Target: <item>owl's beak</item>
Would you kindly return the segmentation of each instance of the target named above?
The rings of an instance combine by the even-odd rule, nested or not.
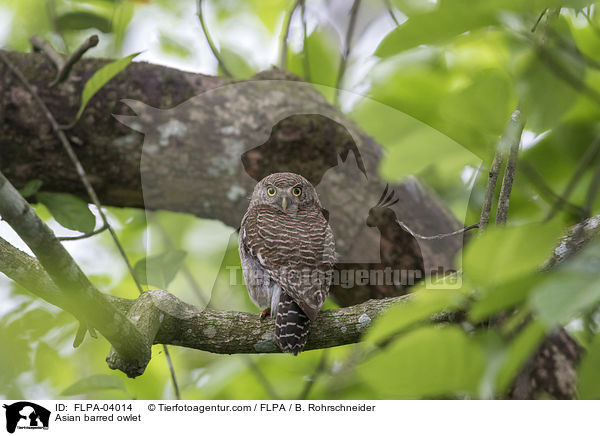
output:
[[[282,205],[282,210],[285,211],[287,207],[287,197],[283,197],[281,205]]]

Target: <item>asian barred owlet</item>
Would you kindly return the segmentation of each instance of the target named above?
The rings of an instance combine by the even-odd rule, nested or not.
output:
[[[297,354],[302,351],[307,341],[310,322],[314,321],[328,294],[335,255],[335,247],[333,233],[324,215],[316,191],[309,181],[300,175],[285,172],[272,174],[264,178],[255,186],[248,210],[242,220],[239,236],[239,250],[244,277],[251,300],[263,311],[262,316],[269,314],[276,319],[275,338],[282,351]]]

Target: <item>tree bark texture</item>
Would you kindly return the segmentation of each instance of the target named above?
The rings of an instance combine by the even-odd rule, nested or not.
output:
[[[414,178],[390,187],[400,201],[385,213],[377,213],[373,208],[387,184],[377,176],[377,167],[384,153],[382,147],[326,101],[318,91],[285,72],[275,69],[260,73],[251,80],[242,82],[190,73],[141,62],[132,64],[114,78],[91,99],[80,120],[67,134],[103,205],[170,210],[222,221],[234,229],[238,228],[255,183],[270,172],[291,171],[304,175],[316,186],[324,206],[329,212],[342,265],[368,269],[389,266],[399,269],[434,271],[452,269],[454,257],[462,246],[463,235],[430,241],[416,240],[396,224],[396,217],[418,234],[432,235],[451,232],[461,227],[460,223],[445,207],[435,193]],[[44,190],[74,193],[89,201],[75,171],[45,118],[27,91],[4,64],[0,64],[0,170],[19,189],[32,179],[42,179]],[[78,109],[84,83],[109,60],[84,58],[74,66],[69,80],[51,89],[47,85],[55,76],[54,67],[43,54],[4,52],[31,82],[61,125],[71,123]],[[384,285],[348,290],[332,289],[340,305],[351,305],[365,300],[403,294],[404,288]]]

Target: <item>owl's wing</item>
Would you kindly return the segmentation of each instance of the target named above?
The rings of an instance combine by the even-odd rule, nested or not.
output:
[[[246,215],[242,227],[241,241],[246,252],[258,261],[273,280],[295,301],[311,320],[315,319],[319,310],[328,294],[335,257],[335,247],[333,234],[319,207],[315,205],[299,209],[296,215],[286,214],[278,209],[263,204],[250,209]]]

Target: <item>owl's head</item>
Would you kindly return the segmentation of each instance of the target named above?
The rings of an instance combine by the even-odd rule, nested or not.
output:
[[[298,174],[287,172],[270,174],[264,178],[255,186],[251,200],[250,207],[258,205],[269,205],[278,209],[286,213],[293,214],[297,211],[299,207],[313,203],[320,204],[316,191],[310,182],[306,179]]]

